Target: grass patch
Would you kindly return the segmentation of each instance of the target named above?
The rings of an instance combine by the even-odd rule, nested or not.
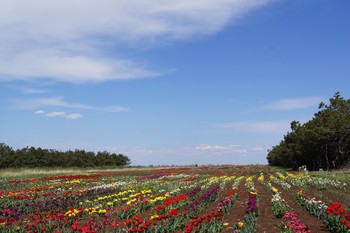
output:
[[[310,172],[309,174],[313,176],[321,177],[322,178],[337,179],[337,180],[345,182],[350,185],[350,170],[348,169],[346,170],[326,171],[318,171]]]

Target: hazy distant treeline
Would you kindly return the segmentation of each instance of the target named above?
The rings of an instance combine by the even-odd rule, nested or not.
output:
[[[58,150],[37,148],[31,147],[26,147],[22,149],[13,150],[13,149],[4,143],[0,143],[0,168],[9,168],[32,167],[87,167],[110,166],[122,166],[130,164],[130,160],[127,156],[120,154],[110,153],[106,151],[94,153],[96,152],[81,150],[67,151],[63,152]]]

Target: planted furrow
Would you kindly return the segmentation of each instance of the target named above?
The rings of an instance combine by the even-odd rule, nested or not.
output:
[[[11,180],[7,179],[0,180],[0,232],[9,233],[15,232],[26,233],[52,232],[59,233],[81,232],[86,233],[111,232],[122,233],[130,232],[153,233],[196,233],[220,232],[249,233],[276,233],[293,232],[293,228],[300,227],[300,232],[308,232],[321,233],[325,232],[350,233],[350,213],[348,197],[342,194],[350,193],[346,183],[333,179],[313,178],[311,174],[279,171],[267,166],[204,166],[196,167],[137,170],[117,172],[102,172],[94,174],[69,175],[35,178],[27,178]]]

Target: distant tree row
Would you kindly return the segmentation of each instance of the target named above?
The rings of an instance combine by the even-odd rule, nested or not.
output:
[[[122,166],[130,164],[130,159],[127,157],[121,154],[110,153],[106,151],[100,152],[97,153],[83,150],[67,151],[64,152],[56,150],[30,147],[26,147],[22,149],[13,150],[13,149],[4,143],[0,143],[0,168],[15,168],[26,167],[30,168],[39,167],[87,167],[110,166]]]
[[[297,121],[291,121],[291,132],[287,132],[280,144],[275,146],[268,152],[267,158],[269,165],[274,165],[288,167],[298,167],[302,165],[306,165],[308,169],[313,170],[323,169],[323,170],[344,168],[350,166],[350,99],[345,100],[337,91],[333,97],[329,99],[329,105],[321,102],[319,106],[319,111],[315,114],[313,119],[303,124]]]

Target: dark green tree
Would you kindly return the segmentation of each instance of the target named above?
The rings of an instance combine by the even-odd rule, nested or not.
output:
[[[313,119],[304,124],[295,121],[291,122],[291,132],[287,132],[280,144],[274,147],[268,153],[267,159],[269,164],[281,166],[294,167],[305,165],[310,169],[337,169],[341,167],[347,166],[350,160],[350,99],[346,100],[337,92],[329,101],[329,105],[321,102],[319,106],[319,111],[315,114]]]
[[[130,164],[130,159],[122,154],[112,154],[106,151],[96,153],[91,151],[79,150],[62,152],[56,150],[31,147],[27,147],[20,149],[14,150],[10,147],[3,143],[0,143],[0,168],[7,168],[16,167],[16,168],[25,167],[74,167],[119,166],[124,166]]]

